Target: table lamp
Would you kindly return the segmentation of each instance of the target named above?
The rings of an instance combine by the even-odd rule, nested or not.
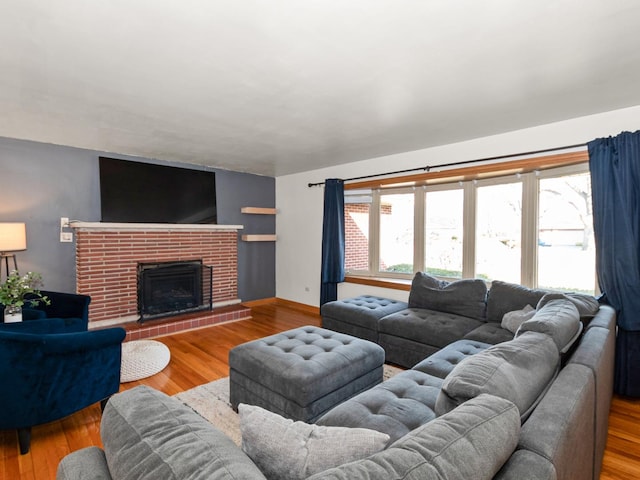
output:
[[[9,258],[13,257],[14,269],[18,270],[15,252],[19,251],[23,251],[27,249],[26,240],[26,228],[25,223],[0,223],[0,261],[4,259],[7,277],[9,274]]]

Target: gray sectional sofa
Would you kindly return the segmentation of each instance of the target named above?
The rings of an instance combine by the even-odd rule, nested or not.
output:
[[[455,341],[465,339],[491,344],[495,344],[513,339],[515,328],[510,331],[502,327],[503,318],[507,313],[521,310],[528,305],[535,308],[543,297],[554,298],[560,296],[547,290],[531,289],[519,285],[501,281],[493,281],[489,290],[482,279],[467,279],[451,282],[442,281],[420,271],[413,278],[408,303],[369,295],[326,303],[321,307],[322,327],[378,343],[385,350],[387,362],[409,368]],[[598,308],[596,300],[589,296],[568,294],[579,306],[584,320],[591,318]]]
[[[440,332],[434,327],[447,317],[425,320],[425,326],[438,334],[437,342],[427,336],[413,337],[382,323],[391,315],[397,319],[410,318],[411,328],[416,328],[418,307],[407,306],[381,316],[378,306],[370,309],[377,317],[362,315],[355,321],[349,317],[338,319],[350,328],[361,329],[385,346],[393,336],[395,348],[405,345],[410,355],[396,351],[396,358],[407,360],[421,351],[429,352],[409,369],[335,407],[310,428],[318,438],[332,428],[385,434],[382,450],[337,466],[297,475],[288,467],[286,474],[269,478],[353,479],[386,480],[390,478],[423,480],[460,478],[512,480],[597,480],[607,437],[608,415],[611,400],[615,335],[615,312],[609,306],[599,306],[592,316],[584,315],[584,299],[563,295],[539,295],[521,287],[502,284],[498,288],[511,290],[537,309],[512,333],[502,333],[501,322],[471,317],[459,327]],[[104,449],[93,447],[69,454],[59,465],[57,480],[110,478],[217,479],[265,479],[264,456],[248,448],[238,448],[223,434],[177,400],[144,386],[113,396],[103,414],[101,433]],[[274,441],[272,428],[258,435],[265,445],[275,445],[288,457],[299,454],[287,441],[294,425],[287,424]],[[505,298],[494,298],[490,310],[491,290],[484,308],[495,316],[524,309]],[[457,290],[460,285],[440,284],[427,293],[439,308],[452,309],[439,303],[438,291]],[[295,461],[287,457],[286,465],[318,465],[317,459]],[[472,313],[465,301],[460,302],[461,311],[444,313],[455,316]],[[325,455],[325,448],[303,448],[307,455]],[[505,341],[491,343],[498,335],[504,335]],[[381,308],[401,307],[390,301]],[[406,316],[395,316],[407,308]],[[432,282],[420,275],[418,281]],[[277,458],[268,460],[277,465]]]

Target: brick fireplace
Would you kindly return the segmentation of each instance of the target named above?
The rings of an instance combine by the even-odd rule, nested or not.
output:
[[[71,225],[76,234],[76,273],[78,293],[89,295],[92,299],[89,308],[90,329],[119,324],[127,327],[127,339],[140,339],[250,317],[250,310],[241,306],[237,293],[237,233],[241,226],[203,225],[131,224],[75,222]],[[136,322],[140,317],[137,298],[138,289],[137,276],[138,266],[145,263],[178,261],[199,261],[213,269],[212,295],[213,310],[175,316],[156,322],[151,321],[141,325]]]

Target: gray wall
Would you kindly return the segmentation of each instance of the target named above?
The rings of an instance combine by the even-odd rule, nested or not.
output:
[[[0,222],[26,222],[28,251],[16,253],[20,272],[35,271],[42,273],[46,290],[75,292],[75,243],[59,243],[59,217],[92,222],[100,221],[100,203],[98,157],[105,156],[205,170],[205,167],[137,158],[124,155],[66,147],[0,137]],[[240,212],[242,206],[275,207],[275,178],[216,169],[206,168],[216,172],[218,223],[245,225],[239,233],[275,233],[275,217],[270,215],[247,215]],[[275,296],[275,244],[271,242],[238,242],[238,295],[245,301]]]

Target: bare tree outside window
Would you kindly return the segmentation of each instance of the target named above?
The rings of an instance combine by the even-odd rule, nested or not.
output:
[[[590,175],[586,173],[539,180],[538,256],[538,285],[543,288],[594,293],[595,277],[595,248],[593,236],[593,223],[591,197]]]

